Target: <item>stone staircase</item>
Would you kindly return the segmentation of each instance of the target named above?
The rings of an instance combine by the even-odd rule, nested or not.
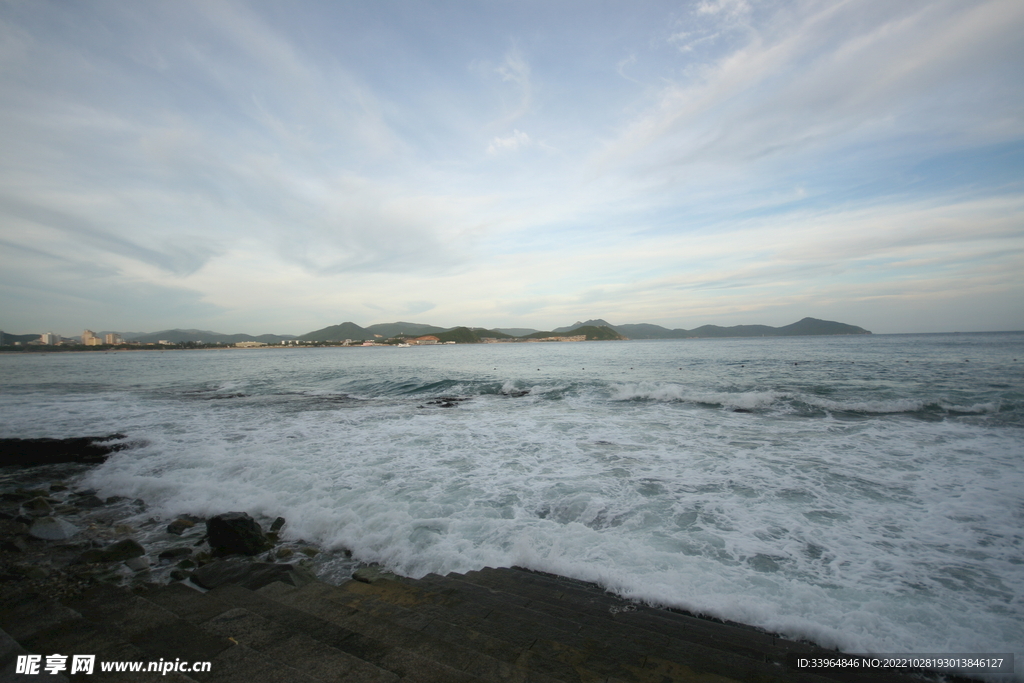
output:
[[[0,681],[140,681],[273,683],[346,681],[354,683],[441,682],[589,683],[698,681],[871,682],[922,680],[909,677],[857,671],[829,674],[800,672],[787,664],[787,656],[835,656],[834,652],[772,636],[754,629],[637,605],[615,597],[590,584],[520,569],[486,569],[461,575],[435,576],[412,580],[371,571],[338,587],[314,581],[297,585],[276,581],[254,589],[226,584],[204,593],[180,583],[134,590],[100,584],[65,604],[24,597],[8,597],[0,606]],[[26,652],[45,654],[95,654],[100,661],[210,661],[210,672],[158,673],[101,672],[98,663],[94,674],[15,674],[14,658]]]

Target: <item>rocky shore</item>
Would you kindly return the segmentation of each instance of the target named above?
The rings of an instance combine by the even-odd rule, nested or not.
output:
[[[490,569],[412,580],[350,562],[343,578],[326,584],[313,575],[322,552],[293,539],[282,542],[286,519],[259,520],[242,511],[201,518],[158,519],[147,514],[144,500],[99,497],[96,491],[75,488],[76,478],[93,465],[74,459],[37,465],[0,465],[0,681],[35,681],[41,676],[15,673],[17,657],[90,652],[101,662],[130,661],[166,664],[182,661],[205,662],[208,668],[155,673],[46,674],[46,681],[128,681],[324,683],[328,681],[597,683],[672,681],[775,681],[779,683],[961,681],[970,679],[919,671],[910,676],[890,671],[797,669],[794,662],[835,657],[835,652],[749,627],[646,606],[606,593],[600,586],[517,568]]]
[[[113,452],[125,448],[120,434],[99,437],[64,439],[0,439],[0,594],[35,594],[58,601],[78,594],[95,584],[104,583],[133,587],[187,580],[207,589],[226,581],[244,582],[248,572],[264,577],[284,575],[311,576],[308,568],[321,550],[301,541],[280,542],[286,519],[265,520],[263,525],[245,512],[233,512],[206,519],[190,516],[165,521],[146,515],[146,501],[115,497],[100,498],[94,490],[73,488],[72,481]]]

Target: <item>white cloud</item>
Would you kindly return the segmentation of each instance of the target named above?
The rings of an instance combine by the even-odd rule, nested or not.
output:
[[[506,111],[499,121],[499,125],[506,125],[521,118],[530,112],[533,102],[533,89],[530,65],[517,47],[513,47],[506,53],[503,61],[495,70],[501,76],[501,80],[512,85],[514,94],[514,103],[506,106]]]
[[[515,129],[511,135],[504,137],[495,137],[491,142],[487,148],[487,153],[492,155],[504,151],[514,151],[531,144],[531,140],[528,134]]]

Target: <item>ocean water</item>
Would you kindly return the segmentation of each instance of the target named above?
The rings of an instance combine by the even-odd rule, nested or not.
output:
[[[403,348],[341,348],[0,355],[0,437],[59,437],[123,432],[134,445],[86,474],[78,485],[147,501],[149,516],[206,515],[233,510],[287,519],[286,537],[351,551],[355,560],[377,562],[407,576],[517,565],[597,582],[624,596],[750,624],[851,652],[1024,652],[1024,333],[464,345]]]

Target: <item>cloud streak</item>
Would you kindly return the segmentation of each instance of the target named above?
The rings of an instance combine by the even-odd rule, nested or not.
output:
[[[433,323],[553,327],[589,316],[690,327],[706,322],[787,324],[795,314],[842,319],[879,331],[899,331],[903,319],[923,330],[944,329],[952,312],[937,313],[943,297],[980,328],[1024,325],[1019,267],[1024,246],[1024,84],[1020,75],[1024,6],[1008,0],[752,3],[741,0],[701,0],[633,8],[595,7],[582,14],[554,6],[535,16],[502,2],[458,11],[411,7],[399,18],[377,7],[313,2],[296,11],[229,1],[152,5],[0,5],[0,238],[7,296],[0,304],[0,325],[7,331],[197,327],[306,332],[347,316],[363,324],[427,314]],[[68,269],[87,272],[96,293],[87,306],[46,305],[53,283],[69,283]],[[932,319],[908,309],[927,300]]]

